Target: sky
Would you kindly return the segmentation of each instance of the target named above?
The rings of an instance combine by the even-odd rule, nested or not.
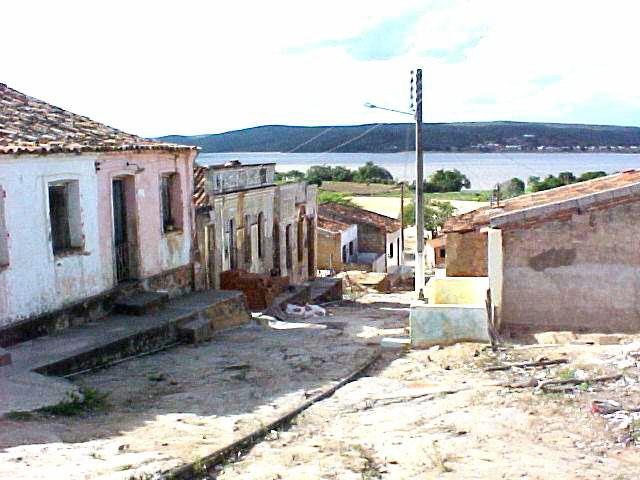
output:
[[[437,0],[208,1],[176,0],[43,1],[21,0],[2,4],[0,82],[24,93],[123,130],[145,136],[207,134],[268,124],[331,125],[412,121],[408,116],[363,107],[366,102],[401,110],[409,110],[410,70],[423,68],[425,122],[493,121],[498,120],[607,124],[640,126],[640,63],[638,59],[640,4],[637,0]]]

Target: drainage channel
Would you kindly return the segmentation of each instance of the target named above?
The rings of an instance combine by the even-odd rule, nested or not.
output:
[[[159,478],[163,480],[201,480],[216,477],[209,475],[216,467],[229,461],[237,459],[263,440],[270,431],[288,429],[293,419],[313,405],[332,396],[339,389],[356,380],[366,372],[381,356],[381,352],[377,352],[350,374],[331,387],[306,401],[298,407],[268,424],[252,432],[229,445],[218,450],[196,461],[162,473]]]

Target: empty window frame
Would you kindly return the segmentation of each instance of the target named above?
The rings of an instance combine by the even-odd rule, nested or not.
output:
[[[392,241],[390,244],[389,242],[389,258],[393,258],[394,256],[394,245]]]
[[[304,225],[305,221],[304,217],[301,217],[298,222],[297,229],[297,252],[298,262],[302,262],[304,258]]]
[[[49,211],[52,247],[54,255],[58,255],[83,248],[84,236],[83,238],[80,210],[80,203],[79,186],[78,181],[62,181],[49,183],[48,188]]]
[[[264,229],[264,213],[260,212],[257,219],[258,233],[258,237],[257,241],[258,247],[258,257],[262,259],[264,254],[263,250],[264,248],[263,244],[264,240],[263,241]]]
[[[175,173],[165,174],[160,177],[160,185],[161,207],[162,224],[163,234],[182,229],[182,213],[181,196],[179,179],[179,175]]]
[[[343,263],[347,263],[348,259],[347,258],[347,247],[348,246],[344,245],[342,247],[342,261]]]
[[[249,215],[245,215],[244,220],[244,259],[246,267],[251,265],[252,256],[251,233],[251,228],[250,219]]]
[[[350,241],[348,245],[349,249],[349,255],[350,257],[354,255],[354,242],[352,241]]]

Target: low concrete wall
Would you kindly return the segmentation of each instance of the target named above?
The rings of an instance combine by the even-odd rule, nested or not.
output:
[[[427,283],[426,295],[430,304],[439,304],[484,305],[486,300],[486,293],[489,285],[488,278],[484,277],[447,277],[443,278],[434,278]]]
[[[486,309],[484,304],[480,305],[430,305],[410,308],[410,330],[411,346],[416,347],[427,347],[435,345],[447,345],[465,341],[490,342],[488,330],[488,322]]]

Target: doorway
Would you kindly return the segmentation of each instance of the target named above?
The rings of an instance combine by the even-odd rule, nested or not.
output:
[[[132,214],[131,204],[132,195],[128,187],[132,180],[122,178],[113,179],[112,188],[114,239],[115,273],[117,284],[130,279],[135,278],[135,264],[133,260],[135,255],[135,232],[131,226]]]

